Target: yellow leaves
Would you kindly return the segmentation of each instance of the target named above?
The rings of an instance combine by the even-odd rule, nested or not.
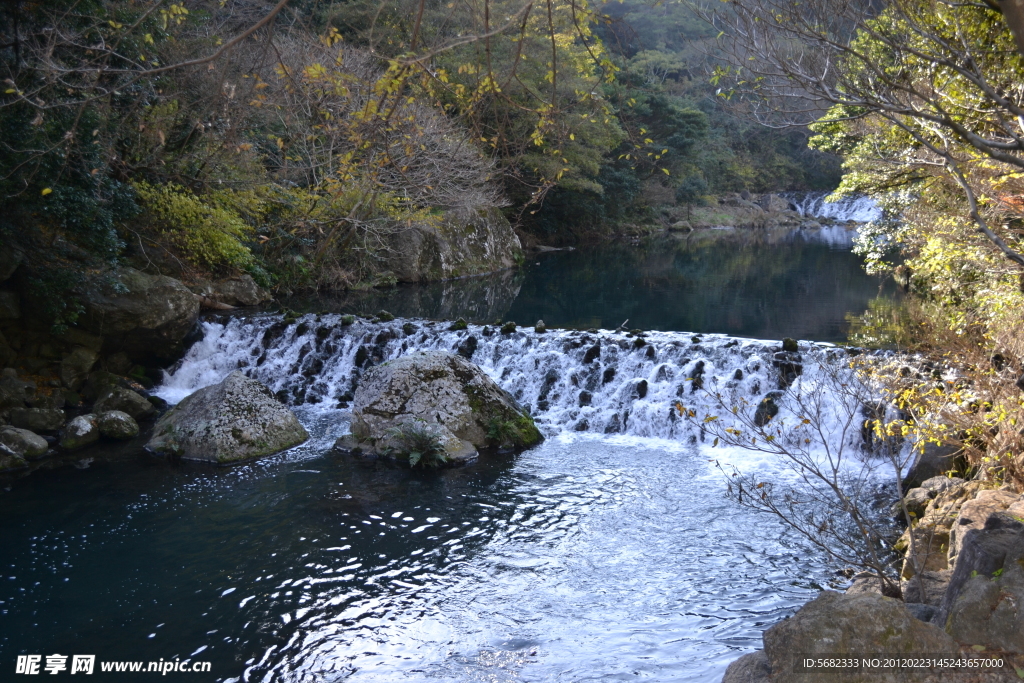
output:
[[[665,168],[661,168],[660,170],[667,175],[669,175],[670,177],[671,174],[669,170]]]
[[[113,20],[108,20],[108,24],[113,28],[116,30],[123,28],[123,24],[121,24]]]
[[[42,196],[46,196],[52,193],[53,192],[52,188],[47,187],[42,190],[41,193]]]
[[[574,141],[575,139],[575,135],[572,133],[570,133],[569,138]]]
[[[147,34],[144,34],[144,42],[151,45],[155,44],[155,42],[152,36],[153,35],[149,33],[145,33]]]
[[[343,40],[343,36],[339,32],[336,27],[331,26],[326,36],[321,37],[322,42],[328,47],[332,47],[338,42]]]

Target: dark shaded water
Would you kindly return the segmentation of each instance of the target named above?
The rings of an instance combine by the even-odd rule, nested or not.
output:
[[[393,289],[347,295],[338,299],[290,302],[296,309],[353,313],[374,313],[383,308],[398,316],[444,319],[463,317],[471,322],[490,323],[500,318],[531,326],[540,318],[550,327],[613,329],[628,319],[630,328],[726,334],[765,339],[793,338],[835,342],[846,341],[848,314],[860,315],[874,297],[895,297],[893,282],[864,274],[861,259],[850,252],[841,235],[803,234],[799,232],[709,231],[690,235],[655,238],[636,245],[618,242],[572,252],[556,252],[534,255],[524,269],[453,282],[401,286]]]

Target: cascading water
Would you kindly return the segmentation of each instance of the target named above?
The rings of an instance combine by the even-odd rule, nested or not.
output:
[[[722,412],[707,389],[727,395],[729,404],[746,404],[752,412],[763,396],[780,388],[779,366],[794,362],[776,343],[710,334],[691,336],[669,332],[632,333],[556,330],[538,334],[528,327],[506,335],[494,327],[470,325],[466,330],[451,331],[449,323],[399,320],[375,323],[360,319],[345,326],[340,315],[306,316],[290,325],[273,316],[204,323],[204,336],[166,379],[158,393],[172,403],[200,388],[218,382],[236,368],[266,384],[284,403],[307,407],[311,413],[345,409],[364,368],[416,351],[441,350],[459,353],[477,364],[532,413],[539,426],[550,434],[566,431],[621,434],[692,442],[701,432],[680,417],[679,406],[695,409],[702,414]],[[830,344],[807,344],[799,368],[812,383],[820,359],[844,353]]]
[[[826,202],[829,192],[809,192],[805,193],[787,193],[783,195],[803,217],[826,218],[841,222],[850,221],[861,223],[865,223],[877,220],[882,217],[882,212],[874,200],[865,196],[845,197],[835,202]]]

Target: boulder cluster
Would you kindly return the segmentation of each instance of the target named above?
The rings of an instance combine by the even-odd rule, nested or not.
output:
[[[904,601],[882,596],[877,578],[859,574],[845,594],[825,591],[790,618],[764,631],[764,650],[746,655],[733,663],[724,676],[723,683],[776,683],[792,681],[928,681],[958,683],[972,681],[1013,681],[1024,671],[1024,495],[984,482],[937,476],[908,491],[903,502],[916,520],[896,545],[905,555],[900,579]],[[860,658],[868,655],[898,653],[906,656],[995,658],[1003,660],[1002,668],[985,670],[973,667],[807,673],[798,666],[801,658],[830,657]]]

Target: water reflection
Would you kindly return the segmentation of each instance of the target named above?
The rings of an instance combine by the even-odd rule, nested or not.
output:
[[[849,325],[847,315],[864,311],[872,299],[896,297],[894,285],[864,272],[860,261],[832,232],[845,230],[837,227],[820,231],[766,230],[713,230],[687,234],[672,234],[634,244],[619,242],[573,252],[553,252],[533,256],[522,270],[463,280],[349,294],[337,299],[293,302],[297,309],[339,312],[375,312],[383,308],[401,316],[454,319],[461,316],[472,322],[489,323],[499,318],[530,325],[542,318],[549,326],[575,328],[614,328],[628,319],[629,327],[738,335],[772,340],[786,336],[821,341],[844,342]]]

